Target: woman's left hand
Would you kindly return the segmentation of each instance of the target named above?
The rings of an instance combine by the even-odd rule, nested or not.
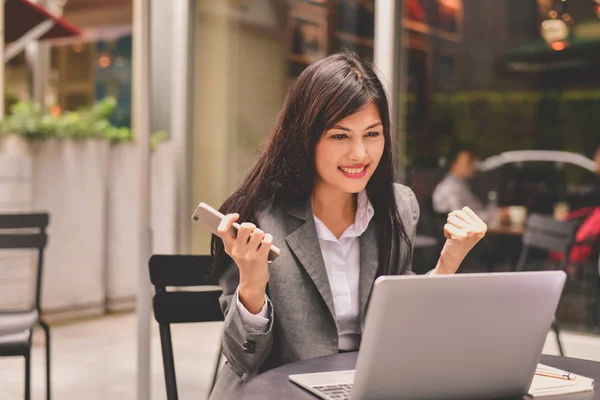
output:
[[[463,260],[471,249],[484,237],[487,230],[487,226],[469,207],[465,207],[461,210],[457,210],[449,213],[444,229],[444,234],[447,239],[443,248],[437,265],[435,270],[435,274],[454,274]]]

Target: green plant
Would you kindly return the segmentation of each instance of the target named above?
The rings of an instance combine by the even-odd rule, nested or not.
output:
[[[27,140],[42,140],[50,138],[95,139],[105,139],[113,143],[133,140],[133,135],[131,129],[112,125],[109,119],[114,112],[117,104],[115,98],[109,97],[95,103],[90,107],[85,107],[59,115],[52,114],[49,109],[42,107],[39,103],[22,101],[11,106],[9,115],[0,120],[0,134],[16,134]],[[151,140],[152,149],[156,147],[157,143],[168,138],[167,132],[161,131],[152,135]]]
[[[566,91],[532,92],[474,92],[440,93],[434,94],[432,106],[432,118],[434,125],[439,121],[447,121],[455,128],[451,139],[459,138],[474,145],[479,151],[482,157],[497,154],[503,151],[522,149],[561,149],[585,153],[587,143],[593,143],[597,134],[596,126],[600,123],[600,113],[595,112],[600,104],[600,91],[595,90],[581,91],[570,90]]]
[[[4,114],[8,114],[10,111],[10,107],[13,107],[12,106],[20,101],[19,97],[15,93],[7,91],[5,91],[4,96],[4,111],[3,109]]]
[[[165,131],[160,131],[153,133],[150,138],[150,146],[152,150],[154,150],[160,142],[168,140],[168,133]]]
[[[41,105],[29,102],[19,102],[10,107],[11,113],[0,121],[0,129],[3,134],[10,133],[18,134],[26,139],[31,139],[45,135],[50,131],[55,131],[55,121],[45,111]]]

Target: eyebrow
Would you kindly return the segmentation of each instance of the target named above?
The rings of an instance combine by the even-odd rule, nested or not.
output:
[[[339,129],[344,131],[351,132],[351,130],[343,126],[339,125],[335,125],[331,128],[334,129]],[[381,123],[383,122],[377,122],[367,127],[365,130],[371,129],[376,127],[383,124]]]

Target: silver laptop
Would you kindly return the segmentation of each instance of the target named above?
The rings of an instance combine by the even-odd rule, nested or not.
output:
[[[291,375],[290,380],[324,399],[452,399],[518,398],[528,391],[562,292],[566,276],[562,271],[477,274],[462,274],[443,276],[388,276],[378,278],[374,285],[355,371],[328,372]]]

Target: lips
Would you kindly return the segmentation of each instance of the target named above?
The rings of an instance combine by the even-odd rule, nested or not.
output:
[[[356,166],[342,166],[338,167],[338,170],[345,176],[349,178],[356,179],[357,179],[361,178],[365,176],[367,171],[368,165],[360,165]]]

